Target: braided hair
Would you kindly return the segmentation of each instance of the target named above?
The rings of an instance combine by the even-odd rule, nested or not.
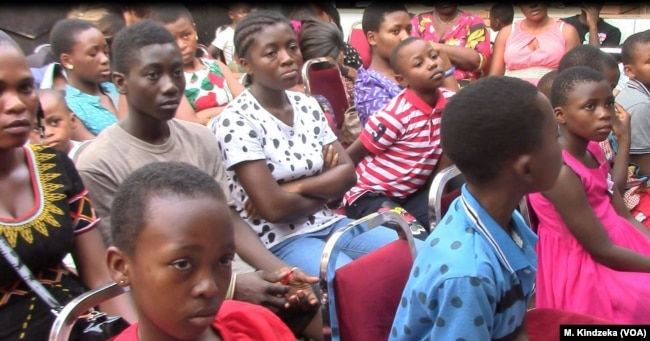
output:
[[[289,27],[293,27],[290,21],[279,12],[270,10],[258,10],[249,14],[238,23],[235,29],[234,37],[235,53],[240,57],[245,57],[248,51],[248,50],[255,40],[255,34],[262,30],[265,26],[271,26],[280,23],[286,23]]]

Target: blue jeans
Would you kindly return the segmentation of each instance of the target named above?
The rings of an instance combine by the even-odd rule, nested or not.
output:
[[[285,262],[290,265],[299,267],[308,274],[319,278],[320,262],[321,256],[325,245],[328,239],[333,233],[354,220],[345,218],[321,230],[293,237],[286,240],[272,247],[270,251]],[[351,239],[342,246],[342,253],[339,254],[337,261],[336,269],[370,252],[398,239],[397,231],[381,226],[377,226],[371,230]],[[417,249],[422,242],[416,239],[415,241]]]

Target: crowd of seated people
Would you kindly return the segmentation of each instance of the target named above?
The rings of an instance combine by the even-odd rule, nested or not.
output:
[[[344,40],[338,11],[330,3],[310,2],[276,11],[240,3],[229,8],[232,24],[221,27],[209,54],[200,54],[197,30],[190,10],[181,4],[124,8],[79,5],[51,28],[49,60],[35,68],[11,37],[0,35],[0,191],[14,195],[0,197],[0,235],[37,277],[62,303],[111,281],[132,290],[99,306],[100,310],[124,317],[131,325],[116,340],[198,339],[288,340],[325,338],[318,277],[325,243],[336,231],[372,213],[394,210],[411,223],[417,253],[391,329],[389,339],[515,339],[526,334],[525,315],[529,306],[585,314],[616,323],[650,323],[646,284],[650,274],[650,197],[647,193],[650,75],[644,66],[650,46],[650,31],[636,33],[623,42],[620,62],[599,47],[620,45],[620,31],[600,18],[601,5],[582,5],[580,15],[553,19],[544,3],[518,5],[525,19],[513,21],[514,6],[495,5],[489,22],[453,4],[437,4],[424,13],[410,13],[404,5],[372,1],[363,11],[362,24],[370,50],[370,66],[363,68],[358,52]],[[0,339],[46,340],[55,315],[4,257],[0,260],[0,310]],[[328,56],[336,62],[349,106],[356,116],[356,141],[342,145],[330,98],[305,93],[301,70],[307,60]],[[462,173],[465,182],[439,224],[432,231],[428,197],[435,175],[454,164]],[[335,267],[341,267],[400,238],[392,226],[380,226],[347,241]],[[523,197],[532,211],[527,221],[516,209]]]

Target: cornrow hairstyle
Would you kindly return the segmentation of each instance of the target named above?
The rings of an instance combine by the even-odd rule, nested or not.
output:
[[[132,172],[120,185],[111,206],[111,231],[114,245],[128,255],[132,255],[135,250],[138,237],[147,223],[149,216],[149,206],[153,198],[202,198],[206,197],[216,199],[226,205],[225,196],[220,186],[215,179],[200,169],[190,164],[182,162],[152,162]]]
[[[251,12],[238,23],[235,29],[234,37],[235,53],[240,57],[246,57],[248,50],[255,40],[255,34],[261,31],[265,27],[274,25],[280,23],[284,23],[293,29],[293,26],[289,20],[279,12],[270,10],[256,10],[258,11]]]
[[[170,32],[162,25],[149,19],[147,19],[128,26],[119,32],[114,39],[112,48],[112,54],[113,70],[127,76],[135,60],[139,58],[139,52],[143,47],[155,44],[173,44],[178,49],[176,42]]]
[[[591,82],[600,82],[606,80],[603,74],[589,67],[583,66],[576,66],[567,69],[561,72],[555,77],[551,90],[551,103],[553,107],[559,107],[565,105],[570,92],[572,92],[578,83]]]
[[[441,144],[444,151],[464,175],[468,182],[477,185],[485,184],[494,180],[502,170],[504,163],[523,154],[532,153],[543,145],[543,125],[548,116],[538,106],[539,90],[529,82],[516,78],[504,76],[492,76],[479,79],[463,88],[451,98],[444,108],[441,123]]]
[[[381,24],[385,19],[385,16],[390,13],[402,11],[408,14],[408,11],[404,5],[399,3],[385,3],[382,1],[376,1],[369,4],[364,10],[362,18],[362,27],[364,34],[367,34],[369,31],[378,32]]]
[[[622,46],[621,53],[621,59],[624,65],[628,65],[634,62],[634,57],[633,55],[638,45],[650,43],[650,29],[645,31],[639,32],[631,35],[625,40]]]
[[[49,41],[51,46],[52,51],[58,61],[62,53],[71,53],[76,42],[77,37],[80,33],[93,28],[99,30],[99,28],[89,21],[73,18],[67,18],[59,21],[54,25],[50,33]]]

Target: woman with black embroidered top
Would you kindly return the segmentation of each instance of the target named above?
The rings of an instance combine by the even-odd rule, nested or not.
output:
[[[101,286],[111,281],[101,250],[105,248],[98,230],[94,228],[97,220],[83,184],[71,160],[64,153],[39,145],[26,145],[39,105],[33,78],[20,47],[6,35],[0,35],[0,82],[3,86],[0,95],[0,193],[12,193],[0,196],[0,238],[4,238],[36,277],[59,302],[64,303],[87,290]],[[10,265],[4,257],[0,258],[0,340],[47,340],[54,317],[48,305],[37,296]],[[113,315],[121,315],[131,322],[136,319],[127,295],[107,302],[99,308]],[[70,273],[62,264],[63,257],[69,252],[73,254],[79,270],[79,277]]]
[[[329,210],[326,205],[330,200],[340,198],[356,181],[353,164],[329,127],[326,119],[316,100],[299,92],[289,91],[297,84],[303,60],[296,35],[288,19],[275,11],[259,10],[245,17],[235,29],[235,48],[243,68],[253,79],[252,85],[228,105],[218,117],[213,128],[223,154],[229,182],[237,210],[259,235],[266,247],[277,256],[289,264],[298,266],[310,275],[318,275],[321,252],[328,237],[352,220]],[[345,247],[346,251],[339,258],[339,266],[398,238],[396,232],[384,227],[379,227],[350,240]]]

